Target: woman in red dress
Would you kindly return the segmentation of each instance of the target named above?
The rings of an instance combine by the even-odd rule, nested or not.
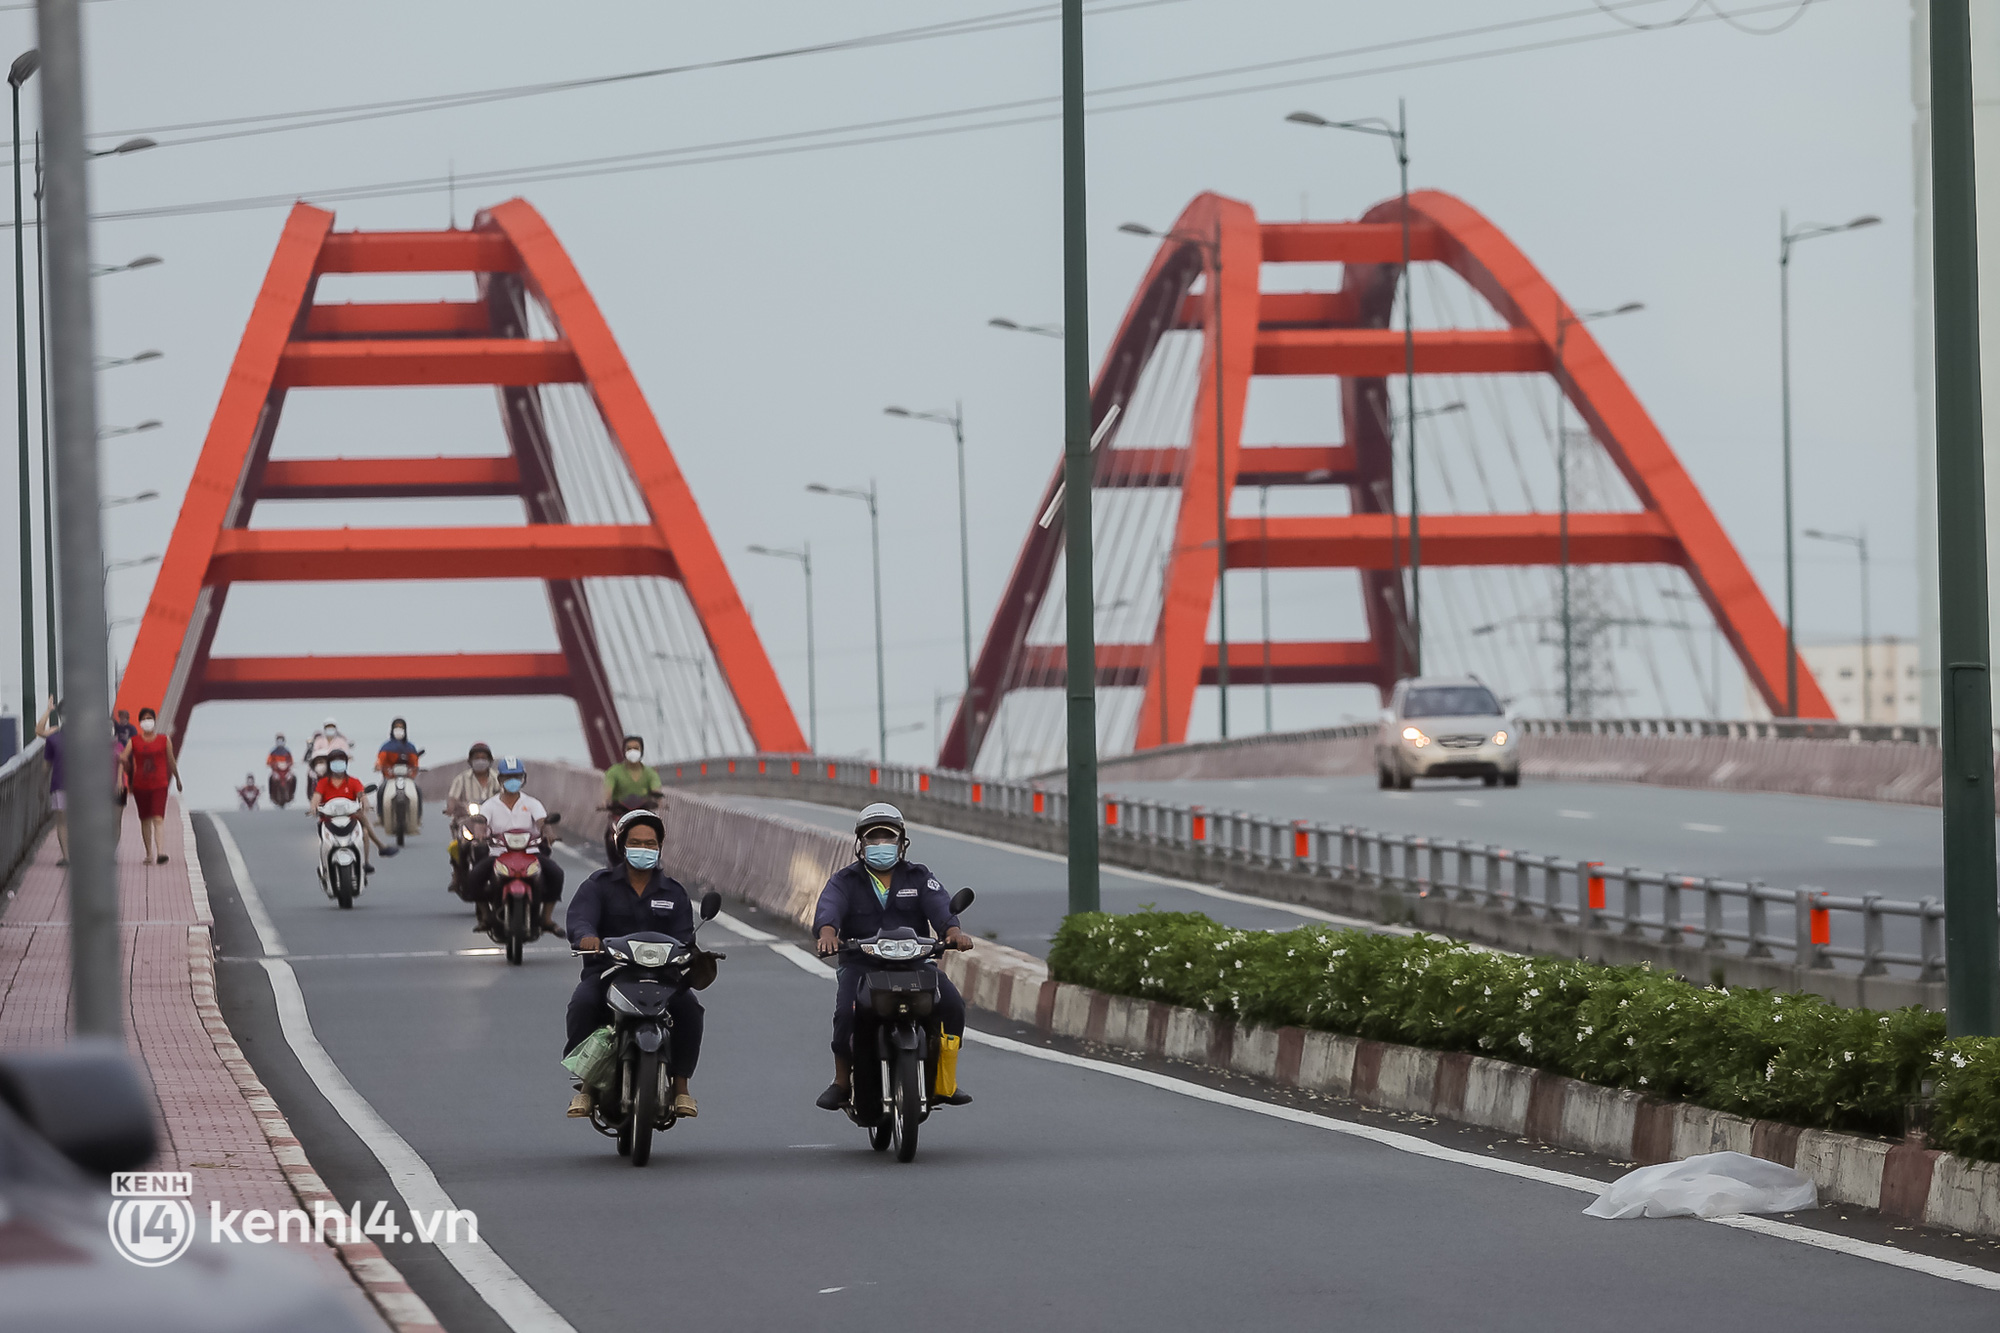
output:
[[[124,759],[126,782],[137,809],[146,859],[154,863],[164,863],[169,859],[160,848],[169,781],[183,790],[172,744],[168,737],[157,734],[157,713],[146,707],[139,712],[139,733],[129,742]]]

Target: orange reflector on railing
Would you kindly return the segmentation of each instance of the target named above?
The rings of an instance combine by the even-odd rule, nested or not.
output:
[[[706,776],[708,772],[708,764],[703,760],[698,767],[699,775]]]
[[[972,803],[981,803],[983,794],[983,787],[981,783],[975,782],[971,784],[971,790],[970,799]]]
[[[1818,947],[1831,944],[1830,913],[1826,907],[1820,905],[1827,895],[1823,893],[1817,893],[1812,896],[1812,905],[1810,909],[1810,942]]]
[[[1588,907],[1594,911],[1602,911],[1607,907],[1604,876],[1600,872],[1604,863],[1599,860],[1581,863],[1591,872],[1587,876]]]
[[[1109,827],[1116,827],[1118,823],[1118,806],[1116,802],[1108,800],[1105,803],[1105,824]]]
[[[1295,823],[1294,855],[1296,859],[1304,860],[1309,858],[1311,854],[1311,835],[1303,826],[1303,822]]]
[[[1193,841],[1200,842],[1205,840],[1206,830],[1206,816],[1198,811],[1192,814],[1191,827],[1191,837]]]
[[[733,774],[736,770],[736,761],[730,759],[727,763],[727,771]]]
[[[759,760],[757,770],[760,775],[766,773],[766,761]]]
[[[828,763],[826,767],[826,778],[829,780],[835,780],[837,776],[837,766],[833,763]]]
[[[1032,812],[1039,815],[1045,812],[1045,796],[1043,790],[1037,789],[1032,792]]]
[[[926,772],[920,771],[918,775],[918,791],[921,793],[928,792],[930,785],[930,775]]]
[[[791,762],[791,774],[798,777],[801,773],[802,765],[800,760],[795,760]]]
[[[879,785],[879,768],[871,767],[869,771],[869,781],[870,785]]]
[[[684,777],[684,769],[678,766],[676,768],[676,779]]]

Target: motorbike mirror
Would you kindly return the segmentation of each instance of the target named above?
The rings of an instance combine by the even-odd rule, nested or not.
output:
[[[965,886],[952,896],[949,904],[951,912],[955,915],[962,913],[973,903],[975,896],[973,890]]]
[[[562,816],[560,812],[552,812],[547,815],[544,821],[545,824],[553,825],[561,822]]]
[[[700,906],[700,916],[703,921],[711,920],[719,913],[721,906],[721,897],[719,893],[711,890],[703,896]]]
[[[374,784],[372,783],[365,786],[364,791],[367,793],[373,793],[379,790],[379,784]]]

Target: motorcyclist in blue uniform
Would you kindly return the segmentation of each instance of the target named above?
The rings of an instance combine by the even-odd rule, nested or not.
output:
[[[821,892],[813,923],[819,955],[837,954],[842,939],[866,938],[882,931],[907,927],[943,940],[961,950],[971,950],[974,942],[962,932],[942,884],[925,865],[907,860],[909,841],[902,814],[895,806],[878,802],[863,809],[856,823],[856,862],[833,874]],[[815,1101],[823,1109],[840,1111],[850,1099],[854,1014],[861,970],[842,966],[838,972],[832,1048],[835,1062],[834,1081]],[[938,1060],[952,1062],[951,1076],[965,1029],[966,1005],[952,981],[940,971],[935,1016],[945,1040]],[[964,1106],[973,1099],[961,1089],[936,1101]]]
[[[599,950],[602,940],[642,932],[659,932],[683,941],[694,940],[695,912],[686,888],[657,869],[666,826],[660,814],[639,809],[621,817],[614,829],[623,862],[595,872],[579,886],[566,915],[566,933],[579,951]],[[669,1072],[673,1088],[672,1104],[675,1115],[692,1119],[699,1113],[688,1082],[698,1063],[705,1011],[690,988],[676,993],[668,1005],[673,1034]],[[565,1057],[595,1030],[610,1021],[610,1008],[606,1000],[608,959],[600,955],[583,959],[583,974],[569,1001],[566,1017]],[[580,1086],[568,1108],[568,1117],[589,1117],[594,1101],[589,1088]]]

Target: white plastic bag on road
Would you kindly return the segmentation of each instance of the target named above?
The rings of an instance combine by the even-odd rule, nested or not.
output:
[[[1583,1213],[1590,1216],[1609,1219],[1686,1216],[1707,1218],[1744,1213],[1777,1213],[1810,1210],[1818,1207],[1814,1181],[1790,1167],[1736,1152],[1719,1152],[1637,1169],[1614,1181]]]

